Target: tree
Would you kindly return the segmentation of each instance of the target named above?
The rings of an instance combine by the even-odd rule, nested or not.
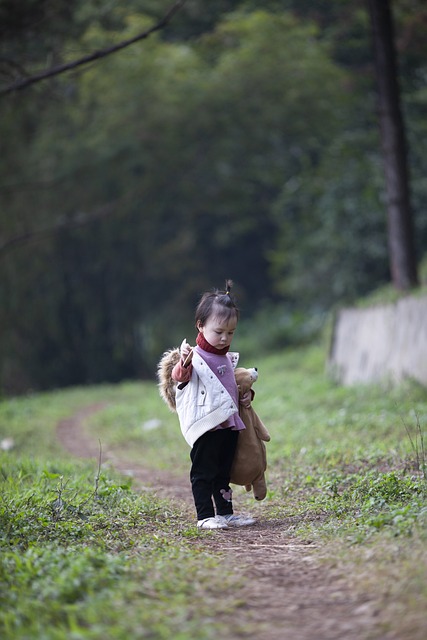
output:
[[[418,282],[413,223],[410,196],[404,123],[401,110],[392,18],[389,0],[369,0],[372,28],[378,92],[380,125],[386,185],[389,255],[392,280],[395,287],[404,291],[416,286]]]
[[[279,300],[298,312],[325,310],[338,301],[347,303],[389,280],[385,216],[380,198],[384,184],[374,103],[376,97],[368,52],[369,16],[367,10],[349,13],[349,22],[334,21],[332,32],[284,11],[250,11],[232,11],[197,38],[177,37],[175,26],[105,59],[5,96],[0,102],[0,251],[3,246],[0,276],[0,385],[6,392],[152,375],[160,352],[183,337],[192,325],[192,309],[200,291],[233,276],[245,319]],[[22,51],[22,66],[32,73],[49,59],[56,65],[114,43],[128,41],[149,29],[154,17],[141,12],[141,2],[161,14],[170,0],[140,0],[100,13],[101,0],[75,1],[69,34],[62,22],[36,21],[41,30],[30,40],[9,34],[9,52]],[[425,103],[422,80],[424,60],[419,46],[399,57],[406,66],[402,91],[408,116],[418,248],[427,236],[427,217],[424,213],[425,159],[422,149]],[[176,16],[186,34],[194,30],[182,11]],[[57,5],[61,0],[20,0],[20,3]],[[408,11],[395,15],[399,36]],[[51,57],[43,55],[51,40],[56,45]],[[227,4],[226,0],[215,0],[209,10]],[[352,46],[346,47],[348,33],[353,33]],[[44,29],[52,29],[52,38],[44,38]]]

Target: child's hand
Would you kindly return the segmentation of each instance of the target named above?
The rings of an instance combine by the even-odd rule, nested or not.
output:
[[[180,346],[180,350],[181,360],[183,364],[183,366],[188,366],[190,363],[192,359],[193,352],[191,346],[186,340],[186,338],[185,337]]]
[[[242,404],[244,408],[249,409],[251,406],[252,395],[250,390],[243,395],[239,398],[240,405],[241,404]]]

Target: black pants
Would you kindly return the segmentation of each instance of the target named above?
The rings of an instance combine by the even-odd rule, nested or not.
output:
[[[233,513],[230,483],[230,472],[237,444],[238,432],[228,428],[208,432],[201,436],[194,444],[190,455],[192,463],[190,477],[198,520],[215,516],[214,501],[217,515],[227,515]]]

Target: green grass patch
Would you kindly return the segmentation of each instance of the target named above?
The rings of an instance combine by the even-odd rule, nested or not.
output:
[[[371,386],[338,387],[323,374],[324,358],[320,349],[311,348],[306,351],[298,350],[286,357],[272,356],[264,362],[270,375],[266,387],[260,370],[260,397],[256,399],[258,411],[270,429],[273,441],[268,445],[270,482],[269,507],[271,514],[290,517],[295,534],[305,537],[334,538],[352,543],[365,541],[379,531],[396,535],[411,535],[416,528],[424,530],[427,499],[426,452],[424,448],[424,434],[427,422],[427,390],[410,380],[397,387]],[[279,402],[280,384],[285,378],[287,383]],[[280,370],[286,370],[281,379]]]
[[[218,570],[219,560],[203,551],[196,545],[200,536],[193,524],[167,502],[133,492],[128,483],[103,472],[98,476],[90,465],[59,463],[42,464],[31,459],[3,459],[0,468],[2,491],[0,511],[0,626],[2,639],[55,638],[212,638],[218,633],[210,616],[224,610],[224,603],[220,596],[235,583],[232,573]],[[230,596],[226,607],[239,604]]]

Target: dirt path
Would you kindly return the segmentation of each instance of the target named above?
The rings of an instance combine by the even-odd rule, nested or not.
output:
[[[244,628],[251,630],[239,636],[256,640],[396,640],[396,636],[381,632],[378,605],[373,599],[352,590],[350,578],[345,576],[338,570],[320,563],[318,554],[312,545],[299,542],[287,533],[290,523],[285,520],[261,520],[253,527],[220,531],[215,536],[207,535],[206,547],[226,554],[227,564],[231,560],[245,581],[241,596],[246,604],[235,613]],[[154,474],[146,469],[134,466],[130,468],[111,451],[102,451],[102,458],[124,473],[131,473],[136,486],[154,488],[159,496],[184,502],[192,518],[192,498],[188,478],[158,471]],[[79,457],[93,457],[97,459],[99,455],[99,444],[88,436],[84,428],[84,422],[93,413],[103,408],[102,403],[85,408],[58,424],[57,435],[62,445],[72,454]]]

